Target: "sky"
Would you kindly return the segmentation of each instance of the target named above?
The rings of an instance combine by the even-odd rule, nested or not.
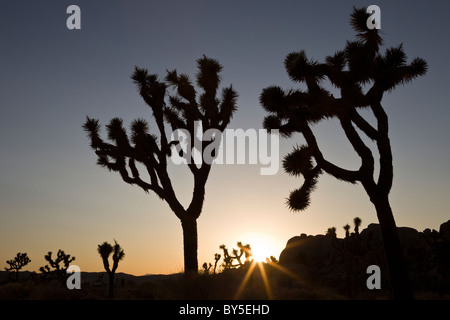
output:
[[[266,86],[277,85],[287,89],[299,86],[290,81],[283,67],[283,60],[289,52],[304,50],[309,57],[320,61],[344,47],[347,40],[353,40],[355,35],[348,22],[353,6],[364,7],[375,4],[381,8],[381,34],[385,41],[383,49],[403,44],[409,60],[422,56],[428,63],[429,69],[426,75],[385,95],[382,102],[390,120],[390,136],[394,159],[394,181],[390,199],[397,225],[411,227],[421,231],[427,228],[439,230],[440,224],[450,219],[450,150],[448,142],[450,117],[448,81],[450,48],[445,36],[450,2],[402,1],[351,2],[347,1],[214,1],[210,0],[132,1],[9,1],[1,0],[0,7],[0,269],[19,252],[27,252],[32,262],[23,269],[34,271],[45,265],[44,254],[61,249],[77,259],[73,262],[84,271],[103,271],[103,266],[97,251],[97,244],[117,240],[125,251],[125,257],[117,271],[136,275],[179,272],[183,270],[182,230],[180,223],[168,206],[155,195],[124,183],[118,174],[99,167],[82,127],[87,116],[97,118],[104,126],[112,117],[122,117],[127,127],[135,117],[151,118],[151,111],[141,99],[130,77],[135,66],[144,67],[163,78],[167,69],[176,69],[193,77],[196,72],[196,60],[204,54],[219,61],[223,66],[221,87],[232,85],[239,94],[237,110],[228,128],[260,129],[266,113],[259,104],[259,95]],[[281,168],[276,175],[260,176],[260,165],[213,165],[206,187],[206,195],[202,213],[198,220],[198,259],[200,267],[204,262],[213,262],[221,244],[236,248],[236,242],[241,241],[277,257],[291,237],[302,234],[324,234],[329,227],[336,227],[338,237],[344,237],[343,226],[357,216],[362,219],[362,228],[377,221],[375,210],[361,185],[349,185],[322,174],[308,210],[298,213],[290,211],[285,202],[290,191],[302,185],[302,178],[288,176]],[[337,164],[350,169],[358,168],[359,160],[335,121],[326,121],[313,128],[325,157]],[[169,170],[180,201],[186,205],[192,193],[192,177],[185,167],[172,165]],[[66,25],[68,5],[77,4],[81,10],[81,30],[69,30]],[[295,145],[302,144],[301,135],[280,140],[279,162]]]

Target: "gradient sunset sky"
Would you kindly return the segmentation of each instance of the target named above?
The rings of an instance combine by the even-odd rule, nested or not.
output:
[[[46,264],[44,254],[61,249],[75,257],[82,271],[103,271],[103,266],[96,250],[98,244],[116,239],[125,251],[125,259],[120,263],[118,271],[136,274],[181,272],[183,268],[182,232],[181,225],[166,203],[152,193],[146,195],[140,188],[125,184],[118,175],[96,165],[96,157],[81,126],[88,115],[106,124],[112,117],[122,117],[127,127],[137,117],[151,118],[151,111],[140,97],[130,77],[136,64],[164,77],[166,69],[176,69],[193,77],[196,72],[196,60],[203,55],[216,59],[223,65],[222,86],[232,85],[239,94],[238,109],[228,128],[259,129],[266,114],[257,101],[262,89],[275,84],[287,89],[296,87],[284,70],[283,61],[289,52],[305,50],[308,57],[322,61],[326,56],[344,48],[346,40],[353,40],[355,35],[348,22],[353,6],[364,7],[375,4],[381,8],[381,34],[386,42],[383,49],[403,43],[409,62],[416,56],[428,61],[429,69],[426,75],[385,95],[382,102],[389,116],[391,141],[394,159],[394,183],[390,198],[397,225],[412,227],[420,231],[426,228],[438,229],[440,224],[450,219],[450,111],[448,17],[450,1],[402,1],[238,1],[232,0],[134,1],[1,1],[0,5],[0,107],[0,269],[19,252],[27,252],[32,262],[24,269],[36,271]],[[199,263],[212,262],[222,243],[234,248],[237,241],[267,247],[268,255],[278,256],[289,238],[302,233],[323,235],[328,227],[336,226],[339,238],[344,236],[343,226],[357,216],[362,219],[362,228],[377,222],[376,213],[361,185],[349,185],[322,174],[308,210],[297,214],[289,211],[284,202],[290,191],[301,185],[302,179],[289,176],[281,170],[274,176],[260,176],[260,165],[214,165],[207,183],[203,212],[198,221]],[[329,160],[350,169],[359,168],[359,159],[335,121],[328,121],[314,127],[321,148]],[[192,177],[185,167],[172,166],[172,181],[182,202],[186,204],[192,193]],[[81,8],[81,30],[67,30],[67,6],[75,4]],[[303,139],[298,136],[294,139],[281,140],[280,159]]]

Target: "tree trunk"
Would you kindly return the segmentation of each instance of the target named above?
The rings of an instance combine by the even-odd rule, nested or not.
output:
[[[185,275],[189,277],[189,276],[193,276],[198,274],[198,267],[197,252],[198,248],[197,227],[197,223],[196,218],[190,217],[192,216],[188,216],[182,219],[183,239],[184,257],[184,261]]]
[[[391,289],[394,299],[399,300],[410,300],[414,299],[410,283],[408,270],[403,258],[400,240],[397,228],[389,202],[387,195],[386,197],[371,199],[375,206],[383,238],[384,248],[387,259],[390,279]]]

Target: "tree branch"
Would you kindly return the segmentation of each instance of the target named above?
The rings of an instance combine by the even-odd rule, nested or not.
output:
[[[211,165],[203,162],[202,167],[198,169],[198,173],[194,177],[194,186],[192,198],[189,206],[186,212],[188,215],[192,215],[196,218],[198,218],[202,210],[204,200],[205,192],[205,185],[210,171]]]
[[[350,119],[357,125],[359,129],[365,133],[371,140],[376,140],[378,137],[378,131],[371,125],[358,113],[356,109],[352,108],[350,112]]]
[[[380,191],[387,195],[392,187],[393,175],[393,158],[390,144],[390,140],[388,134],[389,128],[388,121],[388,117],[384,110],[379,101],[371,104],[371,107],[378,122],[378,131],[380,135],[379,139],[377,139],[377,144],[380,155],[380,171],[378,180],[377,185]]]
[[[374,168],[374,159],[371,151],[364,143],[353,126],[349,116],[342,116],[339,118],[342,127],[348,139],[359,156],[360,156],[362,163],[359,171],[365,176],[373,176]]]
[[[324,159],[323,155],[318,146],[317,141],[313,133],[308,125],[304,123],[300,130],[304,136],[307,143],[312,152],[313,156],[320,168],[337,179],[340,180],[346,181],[353,184],[360,180],[360,171],[355,171],[347,170],[335,165]]]

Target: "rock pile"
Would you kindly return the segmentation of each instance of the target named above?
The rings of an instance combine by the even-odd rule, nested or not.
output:
[[[297,274],[311,284],[317,284],[334,288],[340,293],[351,297],[358,296],[363,292],[367,292],[366,281],[369,276],[366,272],[369,265],[378,265],[381,270],[381,277],[382,287],[387,293],[388,279],[387,265],[380,226],[376,224],[371,224],[358,235],[353,234],[343,239],[327,235],[309,236],[303,233],[288,240],[286,247],[280,254],[279,262],[281,266]],[[402,227],[398,228],[400,238],[402,245],[404,258],[409,270],[411,283],[415,292],[434,292],[438,294],[450,294],[450,220],[440,226],[439,231],[426,229],[422,233],[410,227]]]

